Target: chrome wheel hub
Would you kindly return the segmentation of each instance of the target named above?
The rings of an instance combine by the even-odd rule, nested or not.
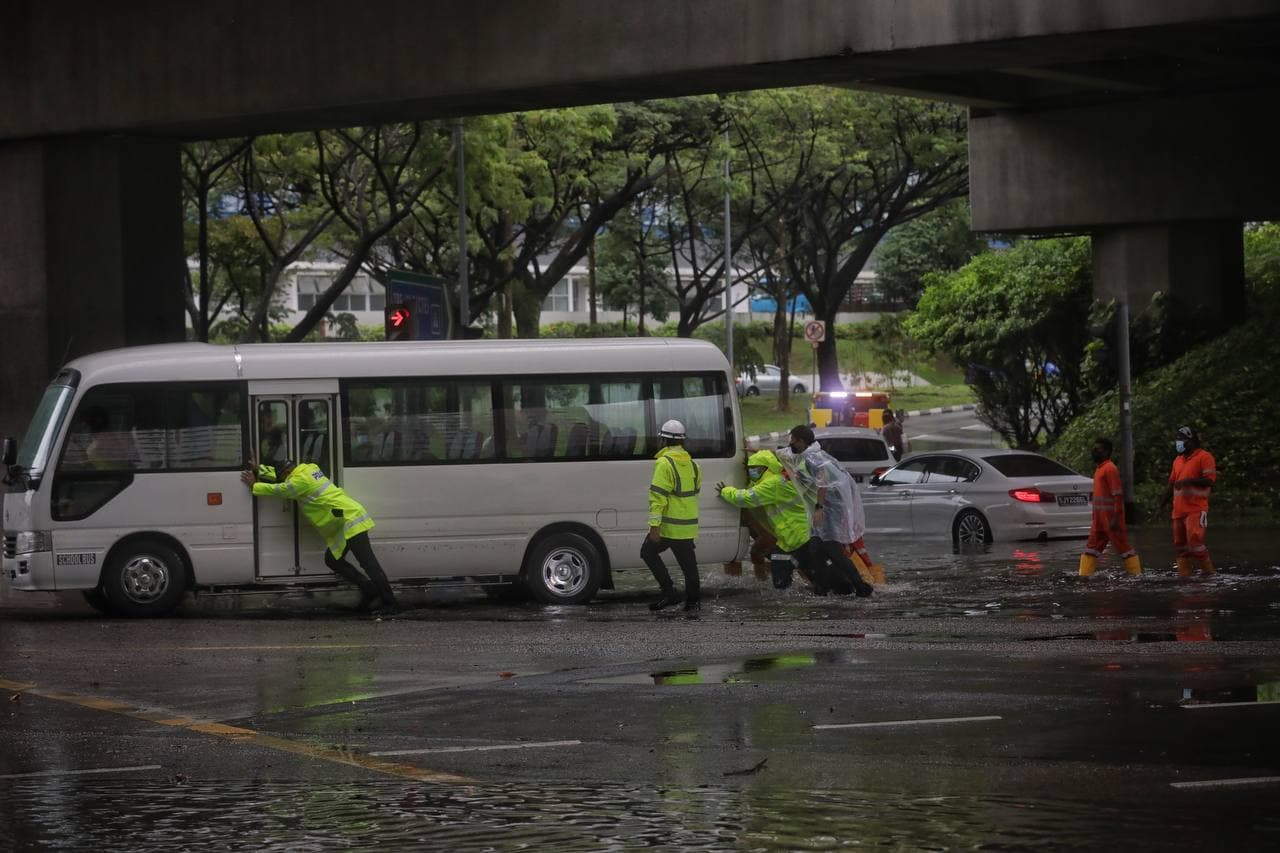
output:
[[[132,558],[124,567],[121,573],[121,582],[122,590],[128,599],[138,604],[148,604],[160,599],[168,589],[171,579],[171,570],[164,562],[150,555],[139,555]]]
[[[546,588],[560,596],[571,596],[580,592],[586,587],[589,576],[588,564],[583,554],[571,548],[559,548],[547,554],[541,568],[542,581]]]

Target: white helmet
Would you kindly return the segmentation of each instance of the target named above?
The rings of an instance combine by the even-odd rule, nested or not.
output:
[[[686,431],[683,423],[678,420],[670,419],[663,423],[660,429],[659,436],[663,438],[683,440],[686,436]]]

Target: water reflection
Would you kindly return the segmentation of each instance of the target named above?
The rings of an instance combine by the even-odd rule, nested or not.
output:
[[[603,684],[635,684],[663,686],[714,684],[760,683],[777,680],[777,673],[814,666],[820,662],[829,663],[841,663],[842,655],[832,652],[819,653],[795,653],[751,658],[741,661],[703,665],[699,667],[634,674],[587,680],[586,683]]]
[[[1270,807],[1191,800],[1174,813],[1157,805],[1041,799],[973,794],[946,796],[892,795],[852,790],[786,790],[747,777],[743,783],[657,790],[608,784],[579,787],[542,785],[444,789],[391,782],[327,785],[259,782],[115,783],[73,786],[65,782],[11,784],[5,789],[6,811],[0,822],[0,849],[59,848],[148,851],[318,851],[347,849],[554,850],[629,850],[647,847],[689,850],[792,850],[879,847],[895,849],[1002,849],[1036,847],[1095,849],[1157,849],[1177,846],[1231,848],[1280,831],[1280,819]]]

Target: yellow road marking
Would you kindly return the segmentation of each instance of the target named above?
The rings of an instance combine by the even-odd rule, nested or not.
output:
[[[176,651],[297,651],[320,650],[373,649],[407,647],[408,644],[291,644],[289,645],[237,645],[215,646],[177,646],[170,649]]]
[[[297,755],[421,782],[441,784],[471,784],[473,780],[453,774],[385,760],[362,753],[325,746],[318,746],[212,721],[200,721],[160,709],[142,709],[111,699],[86,696],[41,688],[34,683],[11,681],[0,677],[0,691],[33,696],[95,710],[113,713],[138,720],[189,731],[234,742]]]

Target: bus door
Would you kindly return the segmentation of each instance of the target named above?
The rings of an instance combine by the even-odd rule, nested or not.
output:
[[[253,400],[254,409],[252,446],[260,464],[275,467],[286,459],[315,464],[334,482],[338,481],[335,446],[336,394],[257,395]],[[325,542],[302,514],[296,502],[275,498],[257,498],[255,510],[255,532],[257,576],[263,578],[329,574],[324,561]]]

